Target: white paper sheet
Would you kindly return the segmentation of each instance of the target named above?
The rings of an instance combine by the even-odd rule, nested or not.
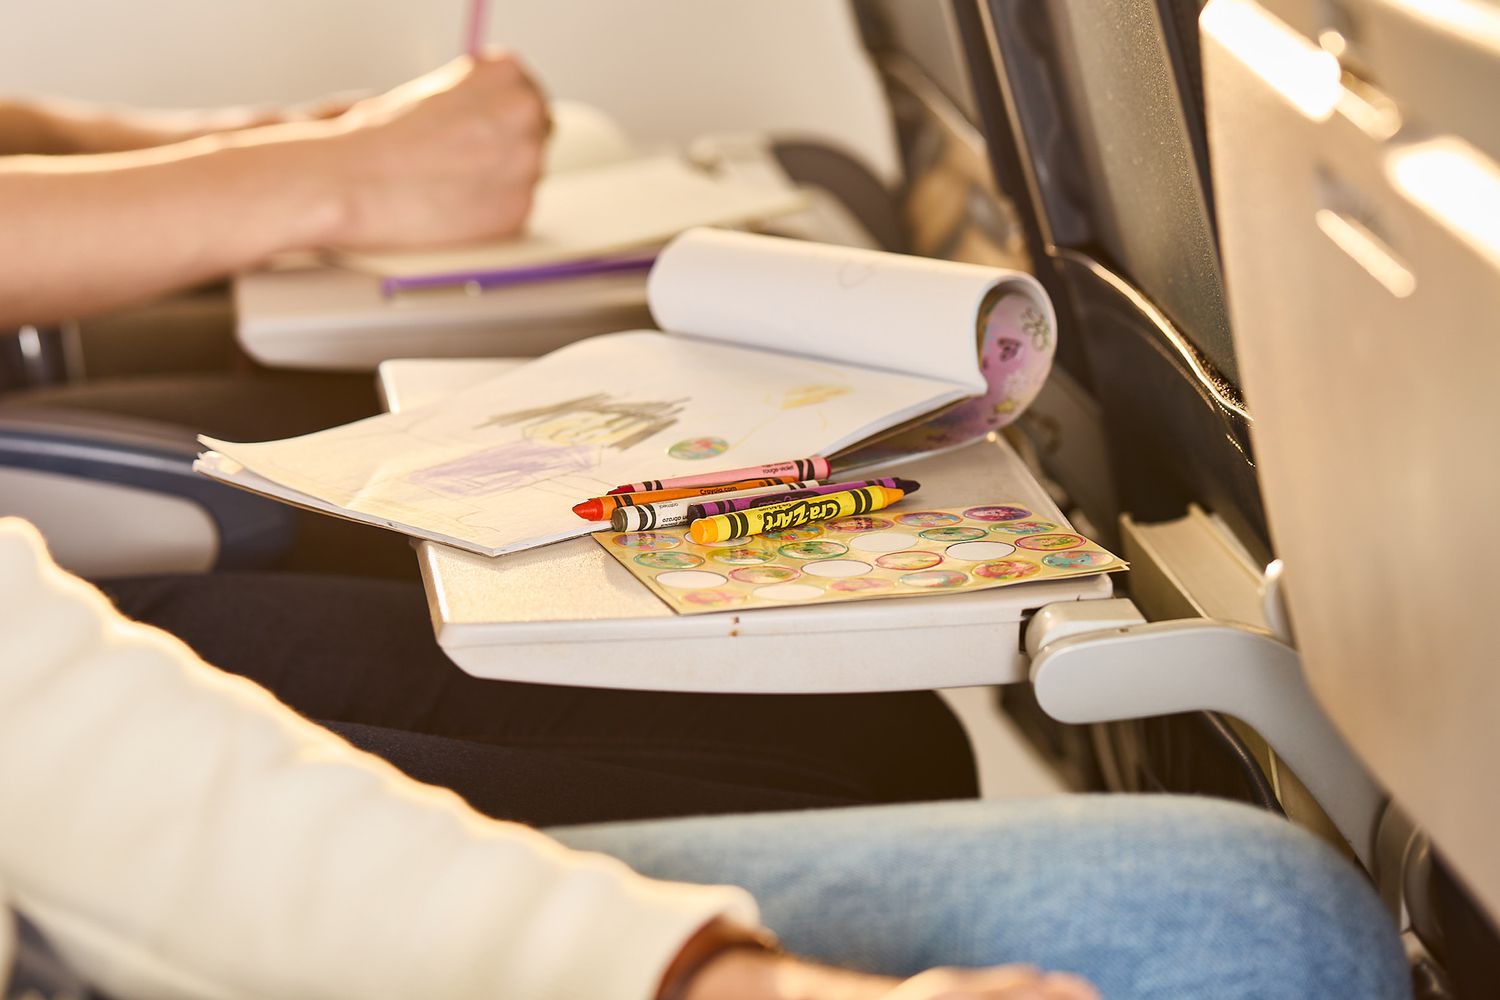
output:
[[[864,436],[866,429],[962,396],[960,390],[925,379],[782,356],[721,344],[642,331],[609,335],[573,345],[433,407],[384,416],[281,442],[238,444],[202,437],[204,445],[279,486],[381,526],[404,525],[410,533],[492,555],[583,533],[593,527],[572,513],[571,505],[623,483],[796,458],[828,451]],[[218,475],[211,462],[202,471]]]
[[[978,322],[985,297],[998,288],[1017,291],[1035,300],[1050,318],[1052,308],[1040,284],[1030,275],[984,266],[721,230],[701,229],[684,233],[664,249],[650,275],[647,296],[659,328],[696,336],[946,380],[978,395],[988,387],[978,365]]]
[[[235,444],[202,437],[204,444],[240,467],[215,459],[203,462],[202,471],[250,489],[267,480],[278,488],[262,492],[319,509],[339,508],[349,516],[492,556],[589,531],[570,506],[621,484],[833,453],[984,389],[975,343],[978,310],[986,292],[1000,284],[1033,287],[1009,272],[728,233],[695,231],[674,241],[650,283],[652,311],[674,334],[640,331],[607,335],[577,343],[438,404],[281,442]],[[897,370],[904,358],[913,373]]]
[[[716,178],[672,155],[661,155],[552,175],[540,182],[526,236],[510,241],[412,252],[366,253],[339,250],[333,255],[337,264],[387,277],[405,277],[514,268],[583,259],[660,244],[694,226],[738,225],[772,218],[804,207],[803,197],[793,189],[769,189],[730,179]]]

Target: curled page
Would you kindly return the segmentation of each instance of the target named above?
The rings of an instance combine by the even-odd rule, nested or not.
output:
[[[992,267],[713,229],[692,229],[664,248],[649,278],[649,305],[660,328],[668,332],[942,380],[962,386],[970,396],[987,392],[988,383],[980,364],[980,346],[995,293],[1017,295],[1055,330],[1053,307],[1039,283],[1030,275]]]

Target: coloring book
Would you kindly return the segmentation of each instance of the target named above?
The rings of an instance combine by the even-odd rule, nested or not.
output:
[[[649,301],[661,331],[627,331],[578,342],[439,403],[279,442],[241,444],[200,437],[209,450],[196,467],[205,474],[279,499],[487,555],[500,555],[599,529],[571,512],[571,505],[621,484],[816,455],[830,456],[961,400],[984,398],[991,388],[980,363],[988,313],[998,298],[1025,297],[1031,323],[1045,326],[1050,347],[1054,321],[1045,294],[1032,277],[990,268],[718,230],[692,230],[664,249],[649,279]]]

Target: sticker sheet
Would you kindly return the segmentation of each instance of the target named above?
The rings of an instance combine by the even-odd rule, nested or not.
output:
[[[844,518],[793,529],[699,546],[685,528],[621,533],[607,530],[593,536],[605,549],[675,611],[684,614],[978,591],[1034,581],[1094,574],[1128,568],[1126,563],[1090,540],[1011,502],[952,508],[923,508],[902,504],[868,515]]]

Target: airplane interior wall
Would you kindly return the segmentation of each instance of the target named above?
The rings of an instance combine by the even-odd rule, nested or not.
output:
[[[864,56],[848,5],[842,0],[696,0],[688,4],[669,0],[561,0],[545,3],[498,0],[491,3],[490,40],[521,51],[554,96],[581,100],[607,111],[645,144],[681,142],[706,132],[766,129],[819,136],[856,153],[886,181],[898,176],[894,140],[877,78]],[[0,94],[41,93],[160,106],[187,106],[296,101],[339,90],[389,87],[443,62],[462,49],[467,0],[78,0],[43,4],[0,1]]]

